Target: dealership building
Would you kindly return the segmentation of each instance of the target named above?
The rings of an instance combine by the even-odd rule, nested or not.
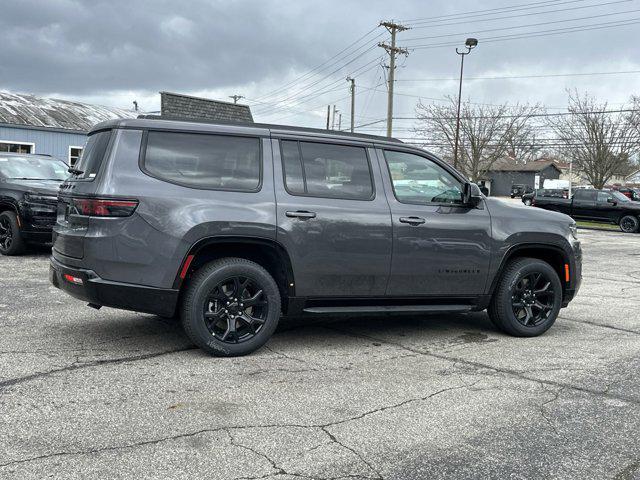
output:
[[[142,112],[57,99],[39,97],[31,95],[0,92],[0,152],[29,153],[47,154],[62,160],[70,165],[74,165],[81,153],[88,132],[96,123],[117,118],[135,118]],[[161,92],[161,110],[158,116],[173,119],[238,122],[246,123],[253,121],[249,106],[166,92]]]

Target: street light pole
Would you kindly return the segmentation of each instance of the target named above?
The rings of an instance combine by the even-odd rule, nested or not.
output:
[[[466,51],[461,51],[456,47],[456,53],[461,56],[461,61],[459,85],[456,122],[454,150],[454,160],[453,164],[454,168],[458,168],[458,159],[459,139],[460,117],[462,86],[464,62],[464,57],[470,53],[472,49],[476,47],[478,43],[478,40],[474,38],[467,38],[465,45]]]

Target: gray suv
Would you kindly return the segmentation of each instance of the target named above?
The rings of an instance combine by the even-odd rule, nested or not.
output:
[[[141,118],[103,122],[94,128],[72,177],[61,184],[50,274],[52,284],[95,308],[106,306],[181,318],[186,334],[201,348],[215,355],[233,356],[249,353],[263,345],[275,330],[281,315],[401,312],[464,312],[485,310],[498,328],[514,336],[536,336],[550,328],[560,311],[575,295],[581,282],[581,251],[574,220],[562,214],[512,205],[482,195],[477,186],[435,156],[390,138],[270,125],[222,125]]]

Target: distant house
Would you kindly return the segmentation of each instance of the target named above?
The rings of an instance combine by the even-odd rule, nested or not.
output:
[[[542,159],[525,163],[517,161],[511,158],[505,158],[499,160],[493,164],[490,170],[486,172],[480,184],[486,188],[491,196],[506,196],[510,195],[512,185],[517,184],[529,185],[533,188],[543,188],[544,180],[551,179],[559,179],[562,172],[556,163],[551,159]]]
[[[64,161],[73,166],[81,155],[87,133],[96,123],[117,118],[136,118],[141,112],[58,99],[46,98],[30,95],[0,92],[0,152],[31,153],[49,154]],[[249,106],[160,91],[161,99],[160,118],[248,123],[254,122]]]

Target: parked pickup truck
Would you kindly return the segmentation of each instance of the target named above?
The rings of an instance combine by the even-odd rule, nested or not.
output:
[[[571,199],[541,196],[535,195],[532,205],[541,208],[567,214],[575,219],[610,223],[619,225],[622,231],[626,233],[638,232],[640,225],[640,204],[632,201],[627,197],[618,191],[613,191],[589,189],[576,190]]]

